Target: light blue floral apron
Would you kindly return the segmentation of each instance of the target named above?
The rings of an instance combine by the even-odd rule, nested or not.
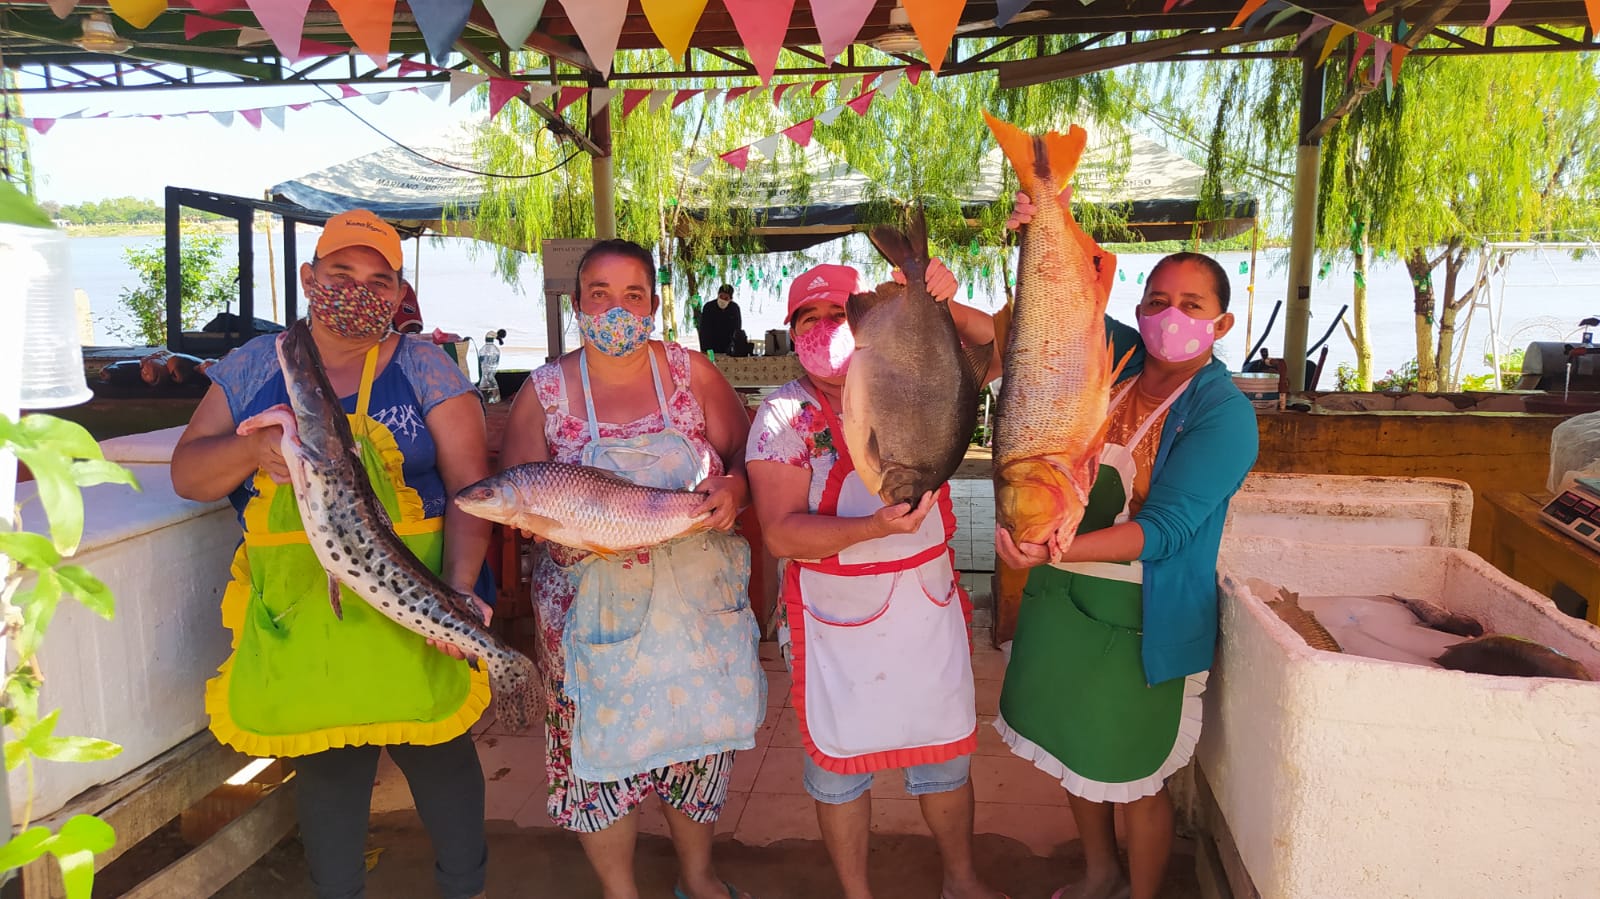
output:
[[[639,552],[608,560],[591,555],[583,563],[562,638],[566,662],[565,687],[575,706],[571,760],[576,777],[592,782],[606,782],[729,750],[751,748],[766,707],[766,682],[758,658],[759,629],[748,603],[749,549],[745,539],[713,531],[704,531]],[[638,484],[668,489],[690,489],[709,475],[710,461],[672,421],[654,352],[648,351],[664,428],[659,432],[627,438],[600,437],[585,357],[579,357],[590,439],[581,458],[583,464],[611,471]]]

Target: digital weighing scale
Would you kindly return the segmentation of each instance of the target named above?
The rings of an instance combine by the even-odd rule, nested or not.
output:
[[[1541,510],[1541,517],[1559,530],[1578,541],[1592,551],[1600,553],[1600,479],[1590,478],[1577,478],[1572,486],[1567,489]]]

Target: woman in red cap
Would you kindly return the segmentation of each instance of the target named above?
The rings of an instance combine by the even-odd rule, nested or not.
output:
[[[1002,895],[981,882],[972,864],[973,792],[967,775],[977,727],[969,632],[970,605],[956,578],[948,543],[956,527],[947,485],[911,504],[887,507],[861,483],[843,440],[839,414],[845,372],[855,345],[845,315],[845,299],[862,289],[855,268],[821,264],[798,276],[789,292],[787,323],[805,375],[773,392],[757,413],[746,452],[748,474],[766,545],[777,556],[791,560],[783,582],[780,637],[793,672],[792,694],[806,750],[803,785],[815,801],[822,833],[847,899],[870,898],[867,869],[871,787],[874,771],[902,768],[907,792],[917,797],[944,861],[944,899],[993,899]],[[962,341],[976,346],[994,341],[992,318],[982,312],[949,302]],[[956,290],[955,277],[936,260],[927,273],[929,293],[947,302]]]

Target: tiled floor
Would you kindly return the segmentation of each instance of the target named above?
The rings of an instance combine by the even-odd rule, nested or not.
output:
[[[738,753],[728,801],[718,824],[718,834],[754,847],[788,839],[820,840],[813,804],[801,786],[802,753],[798,720],[788,694],[790,682],[774,644],[763,643],[762,660],[770,679],[768,718],[758,732],[756,748]],[[979,745],[971,766],[976,797],[975,831],[1012,837],[1043,857],[1076,837],[1064,793],[1054,780],[1011,754],[992,728],[1004,669],[1003,655],[992,648],[986,628],[974,633]],[[485,721],[474,730],[488,783],[487,814],[490,819],[507,819],[522,827],[548,828],[542,734],[511,736]],[[897,772],[886,772],[878,776],[873,793],[873,831],[880,833],[926,833],[917,803],[905,793]],[[410,807],[410,797],[402,776],[385,757],[374,795],[374,813]],[[652,799],[640,812],[642,831],[666,835],[666,822],[659,804]]]
[[[958,524],[957,532],[951,543],[955,553],[956,568],[964,572],[992,572],[994,568],[994,551],[993,546],[995,525],[993,483],[986,480],[954,480],[950,482],[952,503]]]

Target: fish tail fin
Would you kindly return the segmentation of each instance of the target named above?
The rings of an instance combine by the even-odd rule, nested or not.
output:
[[[1137,348],[1129,348],[1120,359],[1115,362],[1108,379],[1107,387],[1116,384],[1123,371],[1135,353]],[[1107,344],[1107,354],[1108,360],[1116,359],[1114,341],[1108,337]]]
[[[1008,340],[1014,313],[1012,300],[1008,297],[1005,305],[992,316],[995,336],[994,343],[995,351],[1003,355],[1008,347]]]
[[[927,226],[924,212],[920,204],[912,205],[907,215],[905,230],[900,230],[886,226],[876,226],[869,231],[869,240],[885,259],[900,269],[909,281],[924,279],[929,259]]]
[[[502,654],[491,655],[488,659],[489,676],[494,699],[497,721],[513,731],[524,731],[539,719],[543,706],[543,686],[537,665],[533,660],[518,652],[508,650]]]
[[[999,120],[985,110],[984,118],[1018,177],[1022,189],[1037,203],[1057,196],[1069,184],[1086,146],[1087,132],[1079,126],[1072,126],[1066,134],[1052,131],[1040,136],[1033,135],[1010,123]]]

